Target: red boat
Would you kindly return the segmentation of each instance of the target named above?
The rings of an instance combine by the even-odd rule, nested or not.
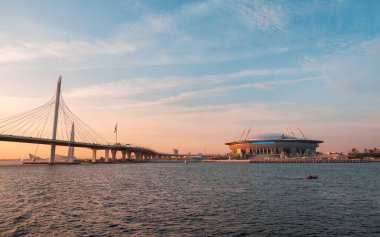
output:
[[[306,178],[309,179],[318,179],[318,176],[314,176],[310,174],[309,175],[308,174]]]

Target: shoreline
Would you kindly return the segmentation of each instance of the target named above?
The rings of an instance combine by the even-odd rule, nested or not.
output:
[[[322,160],[300,159],[276,159],[271,160],[259,159],[232,160],[216,160],[209,159],[205,160],[187,160],[188,163],[285,163],[289,164],[300,163],[339,163],[343,164],[350,163],[380,163],[380,160],[357,159],[345,160]],[[152,163],[184,163],[184,160],[135,160],[119,161],[119,160],[111,162],[97,162],[93,163],[88,161],[76,162],[77,163],[60,162],[56,162],[55,164],[51,164],[48,162],[24,162],[17,160],[0,160],[0,166],[25,165],[29,166],[34,165],[95,165],[118,164],[129,164]]]
[[[204,160],[200,162],[219,163],[367,163],[380,162],[380,161],[373,161],[364,159],[340,160],[331,160],[303,159],[275,159],[271,160],[259,159],[248,159],[244,160]]]

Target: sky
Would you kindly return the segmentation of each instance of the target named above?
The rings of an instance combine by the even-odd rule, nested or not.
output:
[[[251,128],[251,135],[262,133],[283,132],[288,128],[296,132],[300,128],[307,137],[324,140],[319,151],[347,151],[354,147],[359,149],[379,147],[380,135],[379,84],[380,66],[380,2],[375,0],[351,1],[346,0],[314,1],[261,1],[251,0],[157,1],[112,0],[46,1],[1,0],[0,12],[0,119],[37,107],[48,101],[53,96],[59,74],[63,76],[62,89],[66,103],[74,113],[110,142],[115,141],[114,126],[118,122],[118,141],[147,146],[159,151],[170,152],[174,147],[183,153],[226,153],[229,149],[224,143],[238,139],[243,131]],[[0,143],[2,156],[22,156],[33,150],[29,145],[15,151],[15,145]]]

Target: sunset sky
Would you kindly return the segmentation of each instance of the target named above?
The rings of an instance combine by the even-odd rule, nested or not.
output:
[[[69,1],[39,1],[1,0],[0,8],[0,118],[41,106],[53,96],[58,76],[63,75],[62,87],[64,100],[74,113],[109,141],[114,142],[114,126],[118,121],[119,141],[152,147],[158,151],[169,152],[176,147],[180,152],[227,153],[229,148],[223,143],[238,139],[244,129],[251,128],[251,133],[284,132],[286,128],[301,129],[307,137],[325,140],[319,151],[347,151],[353,147],[360,149],[380,147],[380,13],[380,1],[348,1],[344,0],[316,1],[256,1],[252,0],[158,1],[101,1],[91,0]],[[22,145],[0,142],[0,158],[23,157],[35,151],[35,145]]]

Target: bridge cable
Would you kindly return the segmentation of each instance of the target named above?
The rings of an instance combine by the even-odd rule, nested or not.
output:
[[[49,115],[51,115],[51,111],[53,107],[52,106],[50,107],[48,112],[43,126],[40,132],[40,135],[37,137],[42,138],[43,133],[45,129],[46,125],[49,122],[47,121],[51,121],[48,119],[52,116]],[[39,148],[40,143],[39,145],[38,143],[35,151],[34,156],[36,156]]]
[[[50,106],[50,104],[46,104],[44,107],[40,107],[37,109],[24,114],[19,118],[13,118],[13,121],[1,126],[6,129],[3,129],[3,133],[8,132],[6,131],[11,131],[15,133],[24,127],[28,125],[27,124],[29,120],[34,118],[37,114],[37,116],[49,106]],[[5,127],[9,125],[11,126],[7,127]],[[21,126],[21,127],[17,127],[19,126]],[[15,129],[15,130],[12,129],[16,128]],[[13,134],[16,135],[18,134]]]
[[[91,128],[84,122],[80,119],[71,111],[62,98],[62,105],[64,109],[64,110],[70,119],[74,121],[87,138],[94,143],[100,144],[102,142],[108,143],[108,141],[102,136],[96,132]]]
[[[30,124],[25,124],[29,126],[26,126],[25,130],[20,132],[20,133],[23,137],[29,130],[30,132],[29,128],[30,130],[31,128],[31,132],[28,134],[34,137],[34,134],[37,130],[37,135],[38,133],[37,129],[38,131],[40,124],[41,126],[41,121],[45,116],[45,112],[49,111],[48,110],[48,108],[35,114],[32,119],[34,119],[27,122]],[[21,127],[19,129],[20,131],[25,125]]]
[[[23,118],[24,117],[30,115],[28,114],[33,114],[35,112],[48,106],[52,103],[52,99],[50,99],[47,103],[34,109],[21,113],[14,115],[8,117],[3,119],[4,120],[0,121],[0,124],[5,124],[1,126],[0,127],[2,127],[7,126],[13,122],[13,120],[18,120]],[[8,122],[10,123],[7,123]]]

